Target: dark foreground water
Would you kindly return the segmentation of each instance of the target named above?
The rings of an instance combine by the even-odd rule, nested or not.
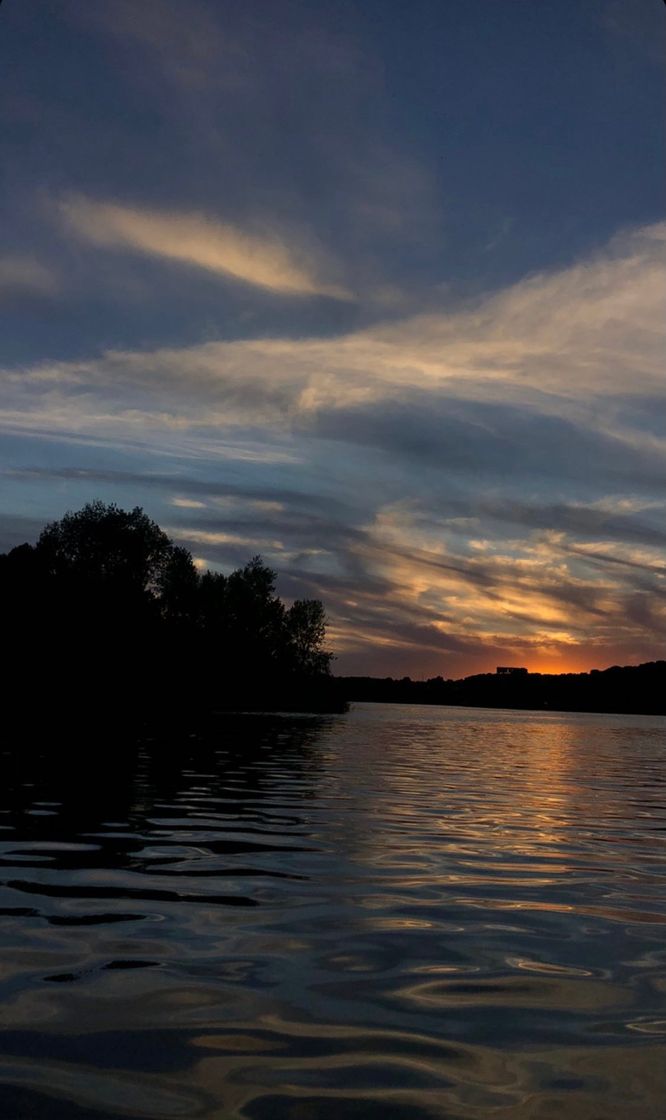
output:
[[[324,1120],[419,1118],[537,1120],[662,1120],[666,1113],[666,721],[661,718],[529,713],[359,705],[347,716],[324,718],[228,718],[209,741],[189,740],[176,757],[168,744],[147,744],[135,755],[99,753],[91,740],[88,761],[78,770],[12,760],[5,754],[0,802],[0,1117],[101,1120],[109,1117]]]

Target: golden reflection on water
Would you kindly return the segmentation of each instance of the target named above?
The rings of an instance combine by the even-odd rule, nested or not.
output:
[[[97,817],[44,789],[20,788],[27,814],[6,809],[12,824],[1,834],[0,1023],[6,1042],[0,1065],[0,1095],[17,1092],[1,1115],[18,1120],[16,1100],[36,1120],[131,1117],[215,1120],[526,1120],[663,1120],[666,1085],[664,998],[666,994],[666,725],[659,720],[368,706],[307,731],[270,730],[257,752],[213,750],[155,777],[149,756]],[[49,820],[27,815],[47,800],[54,810]]]
[[[584,984],[564,977],[533,979],[508,974],[490,979],[460,979],[459,974],[453,979],[417,983],[396,990],[394,996],[399,999],[436,1009],[471,1006],[530,1007],[547,1011],[560,1008],[582,1010],[621,1006],[632,1002],[632,993],[606,982],[588,981]]]
[[[219,1053],[197,1063],[196,1083],[221,1100],[219,1117],[253,1115],[252,1103],[268,1099],[275,1110],[257,1113],[264,1116],[320,1116],[325,1101],[335,1107],[324,1115],[345,1115],[344,1103],[360,1106],[357,1116],[374,1105],[373,1115],[398,1115],[469,1120],[546,1120],[565,1114],[572,1120],[660,1120],[666,1093],[666,1068],[661,1047],[651,1046],[635,1049],[612,1046],[597,1051],[582,1047],[533,1048],[518,1051],[442,1041],[430,1036],[403,1035],[389,1030],[368,1032],[318,1024],[310,1036],[326,1041],[330,1050],[340,1047],[342,1051],[311,1059],[278,1053],[258,1059],[251,1038],[245,1054],[236,1039],[201,1037],[193,1045]],[[307,1037],[301,1026],[272,1016],[264,1025],[278,1036],[294,1040]],[[412,1077],[420,1083],[418,1089],[405,1084]],[[412,1053],[417,1043],[425,1056]]]
[[[586,739],[600,739],[594,717],[574,717],[584,722],[569,724],[558,714],[544,719],[531,713],[494,713],[497,738],[492,751],[463,724],[457,729],[458,710],[438,710],[439,721],[413,707],[409,711],[416,724],[408,735],[385,736],[380,751],[371,751],[362,766],[372,790],[372,815],[360,816],[345,833],[355,857],[376,868],[390,867],[393,872],[426,871],[430,885],[484,885],[501,881],[504,887],[548,888],[568,875],[620,876],[622,867],[633,871],[633,845],[654,845],[654,837],[635,829],[640,813],[634,792],[615,782],[606,765],[618,766],[616,758],[597,759],[598,772],[591,775]],[[630,920],[663,922],[663,916],[632,906]],[[504,899],[496,908],[508,909],[531,904],[523,900]],[[594,865],[589,853],[603,844],[603,868]],[[391,883],[410,889],[419,881],[407,874]],[[616,907],[587,908],[586,912],[618,916]],[[540,899],[538,905],[564,912],[568,905]],[[400,834],[413,828],[412,844],[405,844]],[[414,742],[418,739],[418,764],[413,761]],[[378,900],[375,896],[364,904],[376,908]],[[493,900],[481,899],[481,906],[493,906]],[[364,785],[361,781],[357,797],[364,798]],[[596,779],[590,797],[590,777]],[[452,751],[452,731],[457,737]]]

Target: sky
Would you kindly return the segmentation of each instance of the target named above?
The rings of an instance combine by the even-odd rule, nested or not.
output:
[[[0,550],[36,538],[43,525],[95,498],[144,509],[205,568],[228,572],[258,553],[277,571],[281,596],[324,600],[335,673],[457,677],[511,663],[546,672],[579,671],[664,657],[666,626],[666,217],[664,213],[666,9],[660,0],[123,0],[5,0],[0,9],[0,198]]]

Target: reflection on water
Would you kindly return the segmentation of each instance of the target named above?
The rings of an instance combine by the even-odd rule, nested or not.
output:
[[[78,767],[4,756],[0,808],[0,1115],[53,1120],[112,1117],[321,1120],[414,1118],[544,1120],[566,1113],[569,1120],[656,1120],[663,1116],[666,1081],[666,722],[658,717],[584,716],[360,705],[347,716],[320,718],[229,717],[208,740],[149,744],[109,759],[94,752]]]

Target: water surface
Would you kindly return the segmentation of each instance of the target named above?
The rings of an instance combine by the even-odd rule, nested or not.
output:
[[[55,744],[39,760],[3,755],[0,806],[0,1114],[8,1120],[109,1120],[117,1117],[285,1120],[393,1120],[400,1118],[543,1120],[663,1120],[666,1097],[666,720],[656,717],[547,714],[358,704],[349,715],[336,717],[227,717],[210,737],[100,753],[93,738],[83,764],[58,765]]]

